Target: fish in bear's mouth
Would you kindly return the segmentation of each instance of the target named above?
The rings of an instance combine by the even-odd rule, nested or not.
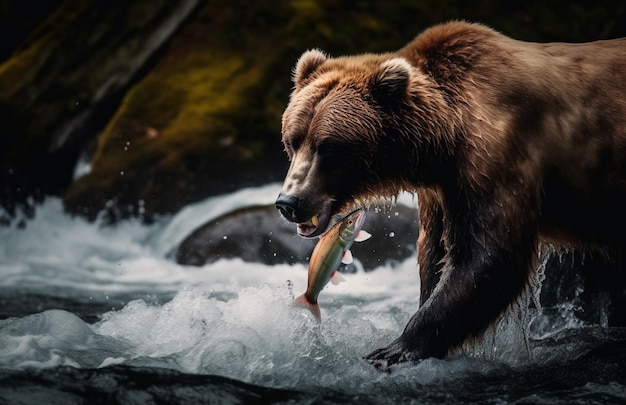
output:
[[[305,222],[296,223],[298,235],[305,238],[311,238],[323,235],[336,224],[355,211],[355,209],[349,209],[343,212],[339,212],[331,216],[332,204],[326,204],[323,208],[321,213],[313,216],[312,218]]]

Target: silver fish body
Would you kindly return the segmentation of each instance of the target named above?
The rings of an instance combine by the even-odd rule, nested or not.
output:
[[[308,284],[306,292],[294,301],[294,305],[309,309],[317,319],[321,321],[321,316],[318,301],[319,294],[331,279],[338,282],[344,279],[336,271],[342,261],[348,263],[353,259],[349,250],[353,242],[366,240],[372,235],[361,230],[366,214],[365,209],[357,209],[343,218],[327,232],[321,236],[311,255],[308,271]]]

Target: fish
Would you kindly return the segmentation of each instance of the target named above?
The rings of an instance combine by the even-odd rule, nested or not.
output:
[[[311,255],[308,270],[308,283],[306,292],[294,300],[293,305],[308,309],[320,323],[321,315],[318,301],[318,297],[322,289],[327,285],[329,281],[336,285],[346,280],[337,270],[341,263],[348,264],[352,263],[353,257],[350,248],[353,242],[360,242],[370,238],[371,234],[361,229],[364,221],[366,212],[362,207],[347,215],[335,224],[331,229],[321,236]]]

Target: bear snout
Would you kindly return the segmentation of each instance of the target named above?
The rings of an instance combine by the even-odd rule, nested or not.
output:
[[[291,222],[302,222],[302,218],[299,218],[299,213],[303,203],[303,200],[295,196],[286,194],[280,193],[277,199],[275,204],[277,208],[280,212],[282,216],[286,219]]]
[[[297,225],[297,231],[299,235],[306,238],[310,238],[318,236],[325,232],[330,227],[331,218],[332,200],[314,200],[297,197],[291,194],[286,194],[281,192],[278,197],[275,204],[282,216],[287,220]]]

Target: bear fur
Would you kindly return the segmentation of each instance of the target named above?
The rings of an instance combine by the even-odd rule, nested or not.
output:
[[[512,39],[482,25],[454,22],[429,28],[398,52],[331,58],[317,49],[303,53],[293,72],[294,88],[283,116],[282,140],[291,163],[276,205],[287,220],[297,223],[298,234],[310,238],[324,233],[344,212],[407,191],[417,194],[419,213],[418,259],[421,282],[420,307],[397,340],[365,357],[382,369],[399,362],[443,356],[469,339],[479,337],[523,292],[536,267],[539,242],[570,247],[598,248],[617,261],[626,249],[626,39],[577,44],[524,42]]]

